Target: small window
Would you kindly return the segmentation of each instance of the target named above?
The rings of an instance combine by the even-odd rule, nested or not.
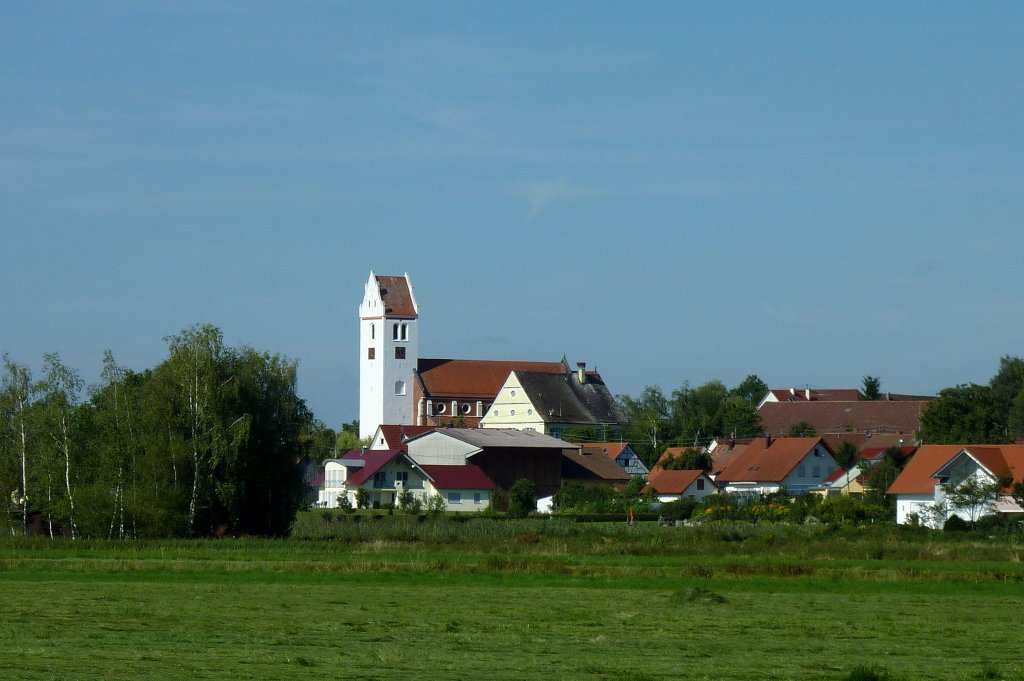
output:
[[[806,477],[806,471],[805,467],[802,463],[798,468],[798,477],[802,478]]]
[[[405,484],[408,482],[408,471],[401,471],[396,473],[396,481],[399,481]]]
[[[439,402],[436,406],[435,411],[439,414],[443,414],[445,411],[446,407],[445,403],[441,402]]]
[[[516,415],[516,411],[514,409],[510,410],[510,416],[514,416]]]
[[[448,492],[448,503],[456,504],[461,502],[461,492]]]
[[[400,380],[395,382],[395,395],[401,396],[406,394],[406,386],[404,382]]]
[[[705,488],[705,480],[702,478],[698,478],[697,481],[697,490],[702,492]]]
[[[462,413],[467,415],[471,413],[472,408],[470,404],[466,403],[462,405]]]
[[[393,323],[393,340],[398,340],[399,338],[399,324],[395,323],[394,325]]]
[[[400,329],[400,339],[404,341],[408,340],[408,326],[406,323],[402,323]]]
[[[527,415],[533,415],[533,411],[532,409],[528,409],[527,411]]]
[[[375,359],[375,349],[374,347],[369,347],[371,348],[368,348],[367,357],[370,361],[371,360]]]
[[[399,346],[395,348],[395,359],[406,359],[406,350],[405,346]]]
[[[820,466],[818,465],[814,465],[812,469],[812,477],[816,478],[820,477],[821,473]]]
[[[500,415],[500,411],[496,409],[493,411],[493,415],[496,416]]]
[[[481,501],[481,493],[475,491],[474,496],[474,503],[478,505]]]
[[[371,340],[375,339],[375,324],[371,323],[370,328],[370,336]]]
[[[510,392],[511,397],[515,397],[516,396],[516,392],[513,388]]]

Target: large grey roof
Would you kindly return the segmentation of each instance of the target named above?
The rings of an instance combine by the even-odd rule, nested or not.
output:
[[[532,448],[556,448],[560,449],[577,448],[572,444],[564,441],[535,431],[529,431],[510,429],[476,429],[448,428],[433,431],[420,437],[427,437],[432,434],[442,433],[447,436],[477,447]]]
[[[580,384],[577,372],[558,374],[516,371],[515,375],[532,403],[545,422],[567,423],[586,425],[625,424],[625,419],[620,408],[601,378],[595,371],[586,374],[584,383]]]

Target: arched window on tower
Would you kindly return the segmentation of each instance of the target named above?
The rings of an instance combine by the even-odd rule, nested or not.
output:
[[[406,395],[406,387],[404,381],[398,380],[395,384],[395,395],[402,396]]]
[[[375,324],[371,322],[370,329],[370,338],[371,340],[375,339]]]
[[[399,324],[394,322],[393,327],[393,340],[398,340],[399,338]]]

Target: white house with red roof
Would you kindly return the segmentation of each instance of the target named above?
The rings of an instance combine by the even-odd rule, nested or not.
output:
[[[338,508],[340,498],[347,497],[351,506],[356,507],[358,490],[365,489],[370,504],[378,506],[397,505],[402,491],[409,491],[423,502],[438,493],[445,501],[449,511],[478,511],[488,508],[495,485],[480,468],[472,464],[458,465],[418,465],[403,448],[385,450],[353,450],[338,459],[330,459],[325,462],[324,483],[319,495],[319,505],[328,508]]]
[[[918,522],[934,527],[941,527],[950,516],[957,515],[965,520],[975,520],[987,513],[1020,513],[1024,510],[1010,495],[1014,484],[1024,482],[1024,445],[994,445],[953,444],[949,445],[921,445],[887,492],[897,498],[897,523],[904,524]],[[969,480],[991,489],[990,496],[975,504],[965,504],[966,497],[960,497],[953,491]]]
[[[651,472],[645,492],[653,490],[656,494],[659,501],[668,502],[683,498],[702,499],[707,496],[718,493],[718,488],[714,481],[702,470],[667,470],[660,468],[656,468]]]
[[[767,494],[785,489],[792,494],[798,494],[822,487],[825,481],[838,466],[830,449],[822,439],[817,437],[797,437],[775,438],[754,438],[715,478],[716,483],[727,492]]]

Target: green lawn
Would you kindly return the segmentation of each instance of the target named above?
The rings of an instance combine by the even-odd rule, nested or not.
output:
[[[677,528],[559,528],[528,524],[465,530],[461,542],[425,526],[400,540],[241,540],[127,543],[10,540],[0,546],[0,650],[5,651],[2,678],[33,679],[681,679],[845,679],[857,665],[879,665],[899,679],[1024,679],[1024,576],[1018,556],[1022,546],[1006,540],[908,538],[810,533],[802,538],[759,530],[719,539]],[[883,551],[908,554],[904,559],[885,558]]]

